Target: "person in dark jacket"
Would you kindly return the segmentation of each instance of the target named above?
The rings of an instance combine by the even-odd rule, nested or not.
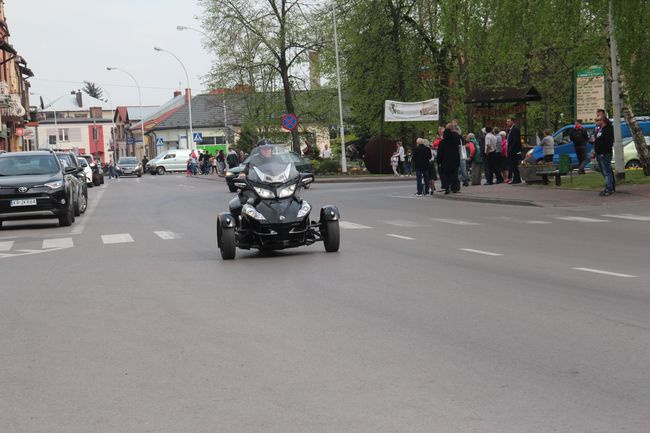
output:
[[[521,178],[519,170],[519,166],[522,158],[522,148],[520,131],[513,118],[507,118],[507,124],[508,128],[507,135],[507,154],[509,170],[512,179],[511,184],[521,184]]]
[[[612,125],[606,117],[600,117],[598,120],[599,129],[596,135],[594,146],[594,152],[600,169],[605,181],[605,189],[599,194],[602,196],[610,196],[615,190],[614,178],[611,165],[614,140],[614,133]]]
[[[574,145],[575,152],[579,163],[578,171],[578,175],[585,174],[584,168],[586,164],[587,160],[587,145],[589,138],[588,134],[585,128],[583,128],[581,124],[577,122],[574,127],[573,131],[570,138]]]
[[[453,126],[450,122],[443,134],[443,139],[439,145],[437,157],[440,168],[440,175],[443,189],[447,195],[451,192],[458,193],[460,190],[460,183],[458,175],[460,164],[460,147],[462,144],[462,139],[457,133],[452,130]]]
[[[429,176],[429,162],[431,158],[431,151],[425,144],[425,140],[419,137],[416,141],[417,145],[413,153],[413,164],[416,171],[416,179],[417,191],[415,195],[419,197],[420,196],[429,194],[430,181]]]

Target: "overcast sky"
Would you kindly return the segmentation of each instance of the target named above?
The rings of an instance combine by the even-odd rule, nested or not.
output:
[[[83,86],[83,81],[94,81],[107,88],[115,105],[138,105],[138,95],[134,83],[127,75],[119,71],[107,71],[106,66],[120,67],[133,75],[142,87],[143,105],[159,105],[172,97],[173,90],[185,85],[186,79],[180,64],[170,54],[154,52],[153,46],[159,46],[176,54],[187,67],[194,95],[203,90],[201,76],[209,71],[212,58],[202,47],[202,35],[191,31],[176,31],[176,25],[182,25],[201,28],[196,18],[203,12],[194,0],[5,0],[5,10],[13,46],[27,61],[35,76],[31,80],[32,92],[51,100]],[[36,105],[39,96],[32,96],[32,105]]]

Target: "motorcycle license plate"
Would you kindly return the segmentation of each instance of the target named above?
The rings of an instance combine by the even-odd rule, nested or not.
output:
[[[22,199],[20,200],[11,200],[10,203],[10,207],[33,206],[36,205],[38,200],[34,199]]]

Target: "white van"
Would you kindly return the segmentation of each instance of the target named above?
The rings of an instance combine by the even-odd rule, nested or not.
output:
[[[164,152],[148,162],[145,170],[152,174],[156,174],[163,175],[167,172],[185,172],[187,168],[187,161],[193,151],[189,149],[172,149]]]

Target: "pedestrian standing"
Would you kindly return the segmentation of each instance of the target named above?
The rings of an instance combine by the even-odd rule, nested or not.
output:
[[[412,176],[412,157],[413,159],[412,150],[408,149],[406,153],[404,164],[405,171],[405,175],[408,176]]]
[[[493,133],[493,128],[486,126],[485,147],[486,161],[487,165],[486,170],[486,185],[492,185],[495,179],[497,184],[502,183],[503,179],[500,172],[499,165],[499,154],[497,151],[498,141],[497,137]]]
[[[496,134],[498,142],[499,157],[499,161],[501,176],[507,184],[512,182],[511,175],[508,169],[508,165],[507,136],[506,131],[500,131]]]
[[[544,136],[540,144],[543,148],[543,157],[545,162],[553,162],[554,156],[554,141],[551,130],[547,128],[543,131]]]
[[[325,144],[325,145],[322,156],[323,159],[331,159],[332,157],[332,152],[328,144]]]
[[[231,147],[228,151],[226,158],[227,164],[228,164],[228,168],[233,168],[239,165],[239,158],[236,151]]]
[[[436,162],[437,151],[433,149],[433,146],[428,140],[424,139],[424,143],[425,147],[429,148],[431,154],[431,158],[429,162],[429,174],[430,190],[429,192],[432,197],[435,191],[435,183],[438,179],[437,168],[436,170],[437,160]]]
[[[223,150],[224,149],[220,149],[218,153],[216,158],[217,162],[218,172],[219,176],[223,176],[225,171],[225,156]]]
[[[405,152],[402,141],[397,141],[398,164],[398,173],[401,175],[405,174],[404,173],[404,168]]]
[[[453,129],[453,125],[449,123],[443,134],[443,139],[440,143],[438,150],[437,157],[440,167],[440,174],[442,185],[441,187],[446,195],[451,192],[456,193],[460,192],[460,184],[458,174],[460,163],[460,154],[459,147],[461,144],[461,138]]]
[[[511,184],[521,184],[521,179],[519,169],[522,157],[522,150],[520,130],[513,118],[509,118],[507,121],[508,128],[507,143],[509,166],[509,170],[512,175],[512,180]]]
[[[142,167],[143,171],[145,171],[147,166],[148,161],[149,161],[146,154],[145,154],[142,159]]]
[[[483,165],[482,155],[480,145],[478,141],[473,133],[469,133],[467,136],[468,160],[471,170],[471,185],[480,185]]]
[[[425,195],[429,194],[430,183],[429,176],[429,162],[431,158],[431,150],[425,146],[425,140],[422,138],[418,138],[416,142],[417,144],[413,154],[413,162],[416,173],[416,196],[421,197],[424,193]]]
[[[605,181],[605,189],[599,194],[602,196],[610,196],[615,190],[615,183],[611,165],[614,140],[614,133],[613,128],[607,117],[600,117],[597,121],[599,128],[598,132],[596,135],[594,146],[595,155],[603,177]]]
[[[468,158],[466,145],[460,140],[459,150],[460,158],[460,162],[458,174],[461,180],[464,187],[469,186],[469,177],[467,169],[467,162]]]
[[[397,150],[396,150],[391,157],[390,161],[391,167],[395,176],[399,176],[398,167],[399,155]]]
[[[578,174],[580,175],[585,174],[585,167],[587,160],[587,145],[589,138],[587,131],[579,122],[576,122],[574,129],[571,135],[571,139],[574,145],[574,148],[578,162]]]

